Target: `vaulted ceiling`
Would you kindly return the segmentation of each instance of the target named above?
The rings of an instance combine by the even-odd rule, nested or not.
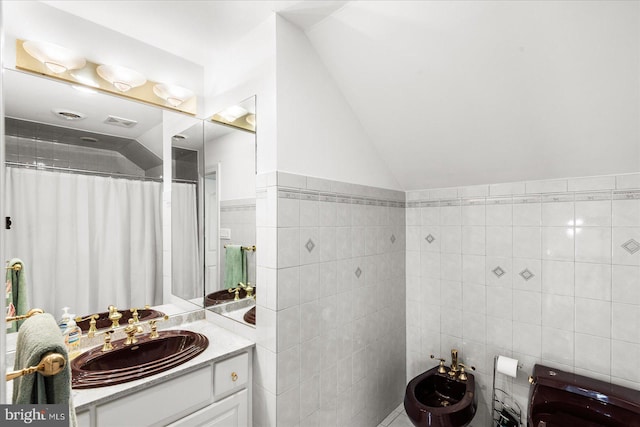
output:
[[[276,11],[303,29],[377,150],[403,189],[423,188],[639,171],[640,157],[640,3],[623,1],[350,1],[91,1],[51,1],[45,2],[196,62],[237,39]]]

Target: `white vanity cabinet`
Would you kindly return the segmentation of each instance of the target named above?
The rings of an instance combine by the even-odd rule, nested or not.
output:
[[[176,426],[187,427],[206,426],[229,427],[250,427],[251,423],[250,401],[251,395],[251,349],[240,353],[213,361],[181,375],[165,380],[161,378],[154,379],[154,385],[142,384],[137,391],[124,393],[112,400],[90,406],[89,411],[78,412],[78,426],[83,427],[136,426]]]

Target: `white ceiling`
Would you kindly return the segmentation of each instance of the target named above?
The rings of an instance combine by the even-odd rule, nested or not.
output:
[[[243,1],[223,0],[219,1],[167,0],[152,1],[148,0],[104,0],[86,1],[51,0],[42,2],[119,32],[203,66],[208,64],[207,58],[214,52],[224,51],[227,46],[247,33],[270,16],[274,12],[294,5],[300,1],[249,0]]]
[[[404,190],[412,189],[637,171],[640,161],[640,2],[617,1],[538,1],[516,2],[494,1],[348,1],[47,1],[45,2],[200,64],[252,29],[275,11],[303,28],[371,140]]]

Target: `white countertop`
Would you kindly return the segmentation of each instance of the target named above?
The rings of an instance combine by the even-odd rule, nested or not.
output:
[[[174,326],[165,328],[161,327],[162,322],[158,324],[158,330],[166,330],[183,329],[203,334],[208,338],[209,344],[205,351],[194,358],[169,370],[151,376],[120,384],[105,387],[77,390],[72,390],[72,397],[76,411],[86,410],[91,405],[103,403],[140,390],[197,369],[209,363],[224,359],[252,348],[255,343],[215,324],[205,319],[191,321],[185,320]],[[12,395],[12,382],[7,382],[7,397]],[[172,310],[166,306],[156,307],[170,315]],[[13,363],[7,366],[9,371],[13,368]],[[184,319],[188,319],[195,316],[185,316]]]
[[[184,329],[203,334],[209,339],[209,344],[206,350],[194,358],[178,366],[164,372],[137,380],[111,386],[90,389],[72,390],[72,395],[76,411],[87,409],[89,405],[103,403],[133,392],[138,392],[143,388],[150,387],[158,383],[197,369],[213,361],[217,361],[242,352],[253,347],[254,343],[214,324],[206,320],[200,320],[168,329]]]

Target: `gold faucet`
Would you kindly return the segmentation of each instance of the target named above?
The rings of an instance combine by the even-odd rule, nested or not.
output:
[[[430,358],[433,359],[439,360],[439,362],[438,373],[442,374],[446,374],[446,372],[445,359],[436,357],[432,354],[431,353]]]
[[[165,321],[169,319],[169,315],[166,315],[159,319],[153,319],[148,322],[150,330],[149,335],[150,340],[151,339],[155,339],[160,337],[157,331],[157,322],[160,321],[165,320]]]
[[[116,328],[120,326],[118,321],[122,318],[122,314],[118,312],[116,307],[112,305],[111,304],[108,308],[109,312],[109,316],[108,317],[112,322],[111,328]]]
[[[452,349],[451,352],[451,367],[449,373],[450,376],[457,376],[458,370],[459,372],[458,363],[458,350],[456,349]]]
[[[143,331],[142,327],[134,325],[134,320],[129,318],[129,325],[123,329],[127,337],[124,342],[125,347],[126,346],[134,344],[138,342],[138,339],[134,336],[138,333],[142,333]]]
[[[149,336],[150,339],[155,339],[159,337],[159,335],[157,331],[157,323],[156,325],[157,320],[152,320],[148,321],[150,329]]]
[[[241,288],[242,287],[238,286],[235,288],[231,288],[227,291],[230,293],[231,293],[235,292],[234,301],[238,301],[240,299],[239,296],[239,292]]]
[[[467,374],[465,371],[465,369],[475,370],[476,368],[473,366],[467,366],[461,363],[458,363],[459,368],[460,366],[460,371],[458,377],[459,380],[461,381],[465,381],[468,379]]]
[[[246,293],[246,298],[250,298],[253,297],[253,291],[254,289],[248,281],[246,285],[244,283],[240,282],[239,281],[238,285],[240,288],[245,289]]]
[[[139,317],[138,310],[148,310],[150,309],[150,305],[146,305],[142,308],[131,308],[130,311],[132,313],[132,317],[134,321],[134,323],[138,323],[139,321]]]
[[[96,323],[97,325],[97,319],[99,318],[99,314],[94,314],[83,318],[81,317],[76,317],[74,321],[79,322],[84,321],[88,319],[91,319],[89,323],[90,327],[86,335],[90,338],[94,337],[96,332],[97,332]]]
[[[113,345],[111,343],[111,337],[112,331],[111,331],[104,333],[104,343],[102,348],[102,352],[106,352],[111,350],[113,349]]]

